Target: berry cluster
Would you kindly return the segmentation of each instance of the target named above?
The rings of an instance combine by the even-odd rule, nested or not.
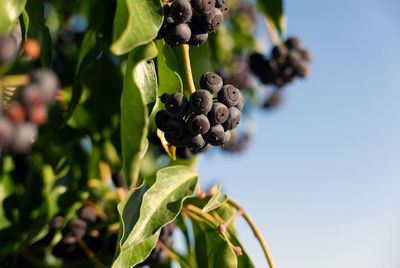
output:
[[[288,83],[293,82],[296,77],[307,77],[310,73],[309,63],[311,62],[312,58],[310,53],[307,49],[303,47],[298,37],[291,37],[286,40],[284,44],[278,46],[274,46],[272,50],[272,57],[268,59],[264,57],[264,55],[257,53],[250,55],[249,61],[249,65],[254,74],[258,76],[263,84],[273,84],[279,89]]]
[[[199,46],[203,44],[207,41],[209,33],[216,31],[223,21],[223,11],[227,10],[225,4],[226,0],[191,0],[190,2],[187,0],[176,0],[171,4],[164,4],[164,21],[159,31],[157,38],[158,39],[164,38],[166,42],[172,46],[178,46],[184,44],[188,44],[194,46]]]
[[[189,100],[183,95],[179,93],[170,94],[164,94],[160,97],[162,102],[165,103],[165,109],[158,112],[155,119],[158,128],[164,132],[165,139],[171,144],[179,148],[186,148],[195,153],[207,151],[210,145],[219,146],[229,141],[231,135],[230,130],[234,129],[239,124],[241,117],[241,110],[244,105],[244,97],[239,89],[231,85],[223,85],[223,79],[218,75],[211,72],[207,72],[201,77],[200,81],[201,89],[196,91],[190,96]],[[214,103],[213,94],[217,96]]]
[[[44,123],[47,119],[48,108],[55,100],[59,85],[59,81],[57,77],[53,72],[45,70],[36,70],[30,77],[29,83],[21,88],[19,98],[12,97],[8,106],[5,108],[5,102],[0,95],[0,152],[6,149],[10,149],[15,152],[25,152],[30,148],[32,140],[36,138],[38,131],[38,126]]]
[[[141,264],[144,265],[149,265],[163,263],[167,260],[168,256],[166,252],[162,250],[160,246],[158,244],[152,251],[148,258]],[[163,244],[169,248],[173,246],[174,241],[172,235],[176,227],[176,225],[175,221],[164,226],[161,230],[159,239]]]
[[[77,239],[83,239],[88,246],[90,245],[90,249],[95,251],[100,248],[101,244],[98,244],[102,241],[91,236],[86,235],[87,230],[88,226],[94,225],[100,221],[100,218],[96,214],[94,208],[90,206],[84,206],[80,211],[79,218],[68,223],[65,229],[64,238],[57,244],[55,246],[53,250],[53,254],[58,257],[65,258],[77,258],[82,257],[83,253],[78,243]],[[50,225],[50,232],[53,226],[54,219]],[[94,239],[98,243],[92,243]],[[57,224],[58,228],[62,225],[61,224]]]

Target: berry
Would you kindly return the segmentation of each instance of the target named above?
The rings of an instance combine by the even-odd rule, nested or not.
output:
[[[171,135],[168,133],[164,133],[164,136],[167,141],[172,145],[178,148],[182,148],[185,147],[185,146],[181,138],[175,137]]]
[[[202,135],[201,134],[197,134],[199,135],[193,136],[189,135],[184,138],[183,141],[183,142],[187,148],[192,149],[201,147],[206,143]]]
[[[29,107],[28,114],[28,116],[30,121],[35,124],[40,125],[46,122],[47,120],[47,107],[43,104],[39,105],[37,105]]]
[[[190,2],[187,0],[177,0],[172,3],[170,10],[171,16],[177,24],[178,23],[183,23],[191,19],[192,15],[192,8]]]
[[[203,74],[200,79],[200,84],[201,88],[210,91],[211,94],[215,94],[216,93],[221,89],[223,85],[223,81],[221,77],[218,75],[212,72],[208,72],[204,74]]]
[[[237,127],[237,126],[240,122],[241,118],[241,114],[240,110],[235,107],[231,107],[230,109],[229,107],[229,114],[228,119],[221,125],[223,126],[225,130],[231,130]]]
[[[228,107],[231,107],[237,105],[239,102],[241,94],[240,95],[240,90],[235,87],[231,85],[224,85],[220,91],[218,93],[218,101],[224,104]]]
[[[218,8],[225,8],[226,6],[226,0],[216,0],[215,3],[215,7]]]
[[[189,149],[185,148],[177,148],[176,151],[176,156],[183,159],[188,159],[193,157],[193,154]]]
[[[286,63],[293,66],[299,64],[302,60],[301,54],[298,52],[294,50],[291,50],[286,59]]]
[[[43,96],[47,104],[49,104],[54,101],[59,87],[59,81],[56,75],[51,71],[50,71],[42,69],[34,72],[31,76],[31,83],[37,84],[41,89],[43,94]]]
[[[227,120],[229,113],[227,106],[221,103],[217,102],[215,104],[214,102],[211,110],[207,115],[211,124],[211,125],[215,125],[224,123]]]
[[[166,131],[164,132],[168,133],[168,134],[178,138],[185,136],[185,135],[187,132],[186,126],[185,122],[181,119],[170,119],[166,124]]]
[[[264,104],[264,108],[272,108],[278,106],[281,102],[282,99],[281,94],[279,91],[274,91],[269,97],[265,103]]]
[[[193,7],[198,13],[203,14],[209,13],[214,9],[216,2],[215,4],[215,0],[192,0],[191,3]]]
[[[165,41],[172,46],[178,46],[182,44],[186,44],[190,39],[191,35],[191,31],[187,23],[180,23],[182,24],[174,25],[169,25],[166,32]]]
[[[214,8],[210,13],[205,15],[204,18],[204,22],[206,23],[207,29],[210,32],[215,32],[223,22],[223,15],[220,9],[216,8]]]
[[[241,92],[240,94],[240,98],[238,103],[235,107],[239,109],[240,110],[242,110],[244,107],[245,101],[245,97]]]
[[[189,45],[194,46],[199,46],[203,44],[207,41],[208,37],[208,32],[204,30],[193,27],[192,29],[192,33],[189,41],[188,42]]]
[[[190,105],[190,109],[193,113],[198,114],[206,114],[211,110],[213,101],[211,93],[209,91],[201,89],[202,90],[198,90],[191,95],[189,101]]]
[[[222,142],[222,144],[224,144],[228,142],[229,142],[229,141],[231,137],[231,133],[229,130],[224,132],[224,136]]]
[[[85,235],[87,227],[87,226],[86,222],[80,219],[77,219],[71,222],[70,222],[68,226],[72,235],[73,236],[77,238],[81,238]]]
[[[124,177],[122,172],[117,172],[113,174],[112,177],[111,177],[114,184],[117,188],[123,188],[127,189],[127,186],[125,182]]]
[[[188,123],[188,128],[190,132],[194,135],[200,134],[204,134],[209,131],[210,127],[210,123],[208,117],[203,114],[199,115],[196,115],[189,118]]]
[[[20,103],[16,101],[9,106],[6,112],[6,113],[9,118],[9,119],[15,123],[20,123],[25,121],[26,113],[25,107]]]
[[[261,75],[261,70],[265,60],[263,55],[259,53],[254,53],[249,56],[249,66],[250,68],[253,72],[254,73],[259,76]]]
[[[183,94],[179,93],[175,93],[167,97],[165,104],[166,110],[171,117],[176,118],[181,118],[187,113],[188,109],[188,101],[186,97]]]
[[[301,77],[306,77],[310,75],[310,69],[307,64],[303,63],[299,63],[301,64],[297,64],[299,65],[295,67],[295,70],[294,70],[297,75]]]
[[[217,146],[222,144],[224,135],[224,129],[222,125],[214,125],[216,126],[212,126],[208,132],[204,135],[207,142],[211,144],[212,145]]]
[[[77,257],[82,254],[78,254],[79,248],[75,237],[72,236],[68,236],[64,238],[57,244],[56,244],[52,252],[56,257],[66,257],[70,258],[73,257]]]
[[[36,138],[38,133],[37,126],[33,124],[29,123],[24,123],[16,125],[15,130],[15,134],[13,139],[12,148],[15,152],[23,152],[29,149],[31,145],[31,142]]]
[[[279,45],[281,46],[274,46],[272,50],[272,54],[274,58],[280,58],[278,57],[286,56],[288,52],[288,50],[285,46]]]
[[[295,37],[292,37],[288,38],[285,42],[286,47],[288,47],[290,49],[295,49],[297,50],[301,48],[301,43],[299,38]]]
[[[10,120],[6,117],[0,116],[0,152],[3,150],[1,149],[8,146],[12,143],[14,136],[14,126]]]
[[[16,57],[18,51],[18,47],[16,38],[15,37],[11,35],[12,36],[0,36],[0,64],[11,61],[12,60]]]
[[[34,60],[38,59],[40,55],[40,51],[41,47],[39,42],[36,40],[32,39],[28,39],[23,45],[24,54],[28,56],[32,59]]]
[[[96,223],[97,219],[97,216],[94,208],[90,206],[84,206],[79,213],[79,217],[89,225],[92,224]]]
[[[160,100],[162,103],[166,103],[167,100],[170,95],[171,94],[165,93],[164,94],[160,96]]]
[[[204,152],[208,151],[211,146],[211,145],[206,142],[202,147],[195,148],[191,149],[191,152],[196,154],[197,153]]]
[[[160,130],[165,132],[166,130],[167,123],[171,118],[167,112],[168,111],[162,110],[158,112],[157,113],[155,117],[155,121],[157,126]]]
[[[22,88],[22,100],[25,105],[29,108],[29,107],[44,104],[46,104],[46,99],[42,90],[38,84],[29,84]]]
[[[311,62],[312,60],[312,56],[310,52],[306,49],[304,48],[300,48],[298,51],[302,57],[304,61],[305,60],[307,62]]]

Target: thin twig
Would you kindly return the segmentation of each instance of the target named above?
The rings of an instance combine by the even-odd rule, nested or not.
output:
[[[165,251],[170,258],[176,261],[183,266],[188,267],[189,267],[185,261],[179,256],[176,254],[171,250],[160,240],[159,239],[157,243],[163,251]]]
[[[270,37],[272,44],[276,46],[280,44],[280,41],[278,36],[277,31],[272,21],[269,17],[265,16],[264,15],[264,20]]]
[[[275,264],[272,257],[271,253],[264,239],[262,234],[258,228],[253,220],[241,206],[235,201],[230,198],[226,201],[238,210],[240,211],[241,210],[243,214],[243,216],[251,228],[254,234],[260,243],[264,252],[270,267],[271,268],[275,268]]]
[[[92,250],[90,250],[86,244],[81,238],[77,238],[77,242],[78,244],[86,254],[97,266],[101,268],[105,268],[106,267],[95,255]]]
[[[191,67],[189,50],[189,46],[188,44],[184,44],[183,43],[182,48],[184,59],[184,63],[186,76],[189,89],[190,93],[193,94],[196,90],[193,79]]]
[[[199,208],[191,204],[189,204],[185,207],[189,210],[198,214],[199,214],[205,218],[209,221],[214,224],[216,224],[215,221],[215,220],[212,216],[207,213],[202,213],[202,210]]]

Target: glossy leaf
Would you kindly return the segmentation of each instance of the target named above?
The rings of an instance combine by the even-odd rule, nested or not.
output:
[[[281,34],[282,35],[285,30],[286,24],[285,18],[283,10],[283,1],[281,0],[257,0],[257,6],[260,12],[271,19],[274,24],[276,28]]]
[[[213,196],[203,208],[202,211],[202,213],[206,213],[217,208],[226,202],[228,198],[227,195],[220,193],[221,185],[219,185],[218,188],[217,193],[214,195]]]
[[[147,105],[151,99],[151,96],[155,96],[157,89],[157,79],[154,64],[145,62],[149,59],[154,58],[157,54],[157,49],[153,42],[142,46],[135,49],[129,54],[121,101],[121,135],[122,153],[123,167],[126,179],[129,184],[133,186],[137,183],[139,174],[140,162],[143,157],[148,145],[147,136],[149,122]]]
[[[145,184],[139,188],[132,190],[126,199],[118,205],[118,210],[120,214],[123,231],[119,242],[115,261],[112,267],[132,267],[141,262],[150,254],[151,250],[155,247],[160,230],[163,226],[174,220],[181,210],[183,201],[187,198],[193,196],[195,187],[197,183],[197,175],[189,168],[182,166],[165,167],[158,171],[156,181],[148,190]]]
[[[115,13],[113,37],[113,43],[110,48],[113,53],[117,55],[122,55],[141,45],[147,44],[157,36],[158,30],[161,27],[163,19],[163,8],[160,0],[117,0],[117,8]]]
[[[27,0],[1,0],[0,3],[0,36],[2,35],[6,35],[10,34],[13,30],[13,29],[17,22],[19,16],[22,12],[23,11],[26,4]]]

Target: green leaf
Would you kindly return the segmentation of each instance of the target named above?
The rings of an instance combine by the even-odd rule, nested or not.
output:
[[[206,268],[208,267],[207,254],[207,247],[206,236],[202,229],[200,227],[199,223],[196,221],[192,220],[192,226],[194,239],[195,247],[195,254],[198,268]]]
[[[165,167],[157,172],[157,180],[148,190],[145,184],[139,188],[132,190],[125,200],[118,205],[118,210],[120,214],[123,231],[119,242],[113,267],[132,267],[141,262],[150,254],[151,250],[155,247],[160,230],[163,226],[174,220],[181,210],[183,201],[187,198],[193,196],[195,187],[197,183],[197,175],[189,168],[182,166]]]
[[[157,90],[157,79],[154,64],[145,62],[147,60],[153,58],[157,55],[157,49],[153,42],[148,44],[138,47],[129,53],[128,60],[121,101],[121,138],[123,166],[125,177],[130,185],[135,186],[138,180],[140,164],[148,145],[147,136],[149,122],[147,105]]]
[[[257,6],[260,12],[271,19],[275,26],[282,36],[285,30],[286,24],[286,22],[283,9],[283,1],[281,0],[257,0]]]
[[[117,0],[117,5],[114,22],[113,41],[114,41],[110,48],[113,53],[117,55],[122,55],[141,45],[147,44],[157,36],[158,31],[162,24],[163,20],[163,8],[160,0]]]
[[[17,22],[19,16],[22,12],[23,11],[26,4],[27,0],[1,0],[0,3],[0,36],[3,35],[9,35],[13,30]]]
[[[202,211],[202,213],[206,213],[217,208],[222,205],[226,202],[228,198],[227,195],[223,194],[220,193],[221,184],[218,187],[217,193],[214,195],[213,196],[203,208]]]
[[[30,38],[36,39],[41,43],[40,59],[41,66],[51,69],[52,65],[52,43],[51,38],[48,27],[45,25],[44,18],[44,0],[29,0],[26,4],[26,11],[29,17],[29,21],[28,36]]]

